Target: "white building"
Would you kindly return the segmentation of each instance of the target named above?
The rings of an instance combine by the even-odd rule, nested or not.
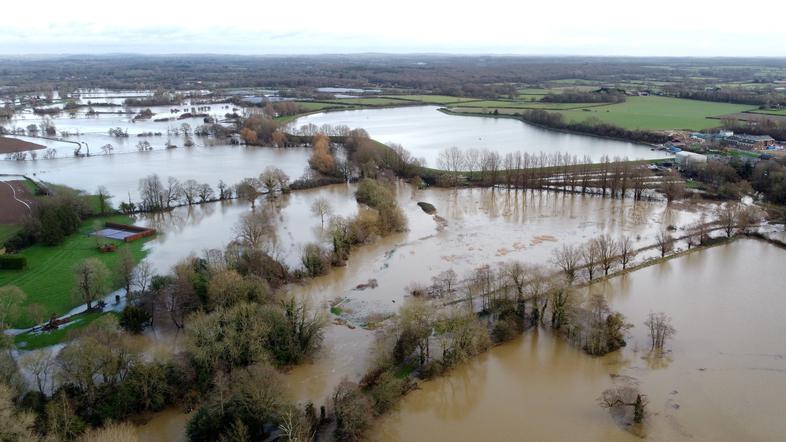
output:
[[[704,155],[686,151],[681,151],[676,153],[675,161],[679,165],[685,165],[693,163],[706,163],[708,158]]]

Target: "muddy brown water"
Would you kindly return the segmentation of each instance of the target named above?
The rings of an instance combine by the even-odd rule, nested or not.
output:
[[[612,385],[611,373],[638,378],[641,390],[650,397],[645,431],[649,440],[782,440],[786,427],[786,326],[783,322],[786,251],[761,242],[742,240],[643,269],[591,289],[605,293],[613,307],[623,312],[634,325],[627,349],[601,358],[590,358],[546,331],[529,332],[516,341],[495,348],[487,354],[454,370],[446,377],[421,384],[421,389],[408,395],[395,412],[382,420],[373,433],[376,439],[388,441],[451,440],[636,440],[595,403],[601,391]],[[650,310],[668,312],[678,333],[666,347],[671,351],[661,360],[648,359],[647,335],[642,323]]]
[[[376,314],[394,313],[406,298],[406,287],[413,281],[427,283],[432,276],[451,267],[461,276],[476,266],[515,259],[536,263],[547,262],[553,250],[565,243],[580,243],[602,232],[631,235],[640,244],[650,243],[661,225],[683,226],[693,222],[701,212],[712,209],[704,205],[667,208],[663,203],[610,200],[592,196],[566,195],[550,192],[513,192],[478,189],[416,191],[402,183],[397,189],[397,197],[409,220],[409,231],[380,239],[375,244],[355,248],[347,266],[334,269],[330,274],[290,288],[294,292],[324,306],[335,298],[343,298],[344,319],[359,323]],[[438,427],[446,423],[427,413],[438,405],[449,415],[462,416],[478,425],[472,410],[488,410],[489,416],[503,415],[492,404],[514,399],[515,383],[527,379],[521,390],[545,397],[550,388],[539,389],[538,385],[571,385],[579,398],[568,398],[570,405],[549,397],[529,406],[537,410],[552,402],[555,416],[588,414],[581,418],[590,423],[599,440],[613,436],[626,437],[604,411],[595,406],[594,399],[610,382],[609,373],[619,369],[614,358],[592,359],[544,331],[496,349],[469,365],[454,372],[458,377],[463,369],[494,373],[480,378],[467,375],[467,381],[451,377],[423,384],[423,389],[406,398],[402,409]],[[373,332],[333,324],[327,329],[324,347],[311,362],[294,368],[286,374],[291,399],[303,403],[309,400],[321,406],[342,377],[357,379],[364,371]],[[232,205],[189,223],[176,222],[170,233],[164,232],[161,254],[177,242],[179,253],[199,252],[205,239],[226,228],[247,207]],[[309,214],[310,201],[319,196],[351,200],[354,186],[336,186],[301,194],[302,200],[284,204],[281,214],[294,231],[291,238],[318,238],[319,220]],[[140,430],[144,440],[170,440],[168,435],[174,425],[183,428],[188,417],[174,410],[157,415]],[[417,438],[405,428],[428,424],[420,421],[394,424],[385,419],[375,434],[390,440]],[[418,398],[440,383],[456,384],[469,383],[473,389],[446,394],[435,391],[436,397],[428,397],[418,406]],[[419,201],[429,201],[449,224],[443,229],[415,204]],[[159,247],[152,243],[151,259],[162,264],[169,260],[162,255],[155,259]],[[378,287],[356,291],[356,285],[377,279]],[[410,414],[393,414],[390,419],[410,419]],[[337,212],[351,214],[351,206],[342,206]],[[500,429],[496,436],[504,440],[508,430]],[[499,384],[491,380],[503,375],[507,382]],[[533,356],[532,364],[520,358],[524,354]],[[454,395],[459,409],[450,409]],[[203,219],[216,219],[203,224]]]

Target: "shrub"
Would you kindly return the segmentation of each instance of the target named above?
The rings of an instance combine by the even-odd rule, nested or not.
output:
[[[123,310],[120,316],[119,325],[124,329],[131,333],[137,334],[141,333],[145,326],[150,323],[151,317],[149,313],[144,309],[140,307],[132,305],[127,305]]]
[[[0,269],[13,270],[20,270],[26,268],[27,264],[27,257],[20,255],[0,255]]]
[[[305,245],[301,261],[307,273],[310,277],[313,277],[326,274],[330,267],[330,255],[318,245],[313,243]]]
[[[493,340],[496,342],[504,342],[513,339],[519,332],[519,326],[513,318],[510,318],[496,321],[491,332]]]

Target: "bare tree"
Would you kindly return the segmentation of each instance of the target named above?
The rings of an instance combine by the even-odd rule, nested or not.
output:
[[[664,177],[660,185],[660,190],[664,195],[669,203],[682,197],[685,191],[684,183],[677,173],[675,172]]]
[[[47,391],[50,386],[50,378],[54,365],[54,360],[53,353],[47,349],[43,349],[36,351],[32,351],[24,354],[20,359],[20,363],[33,378],[39,392],[43,395],[47,394]]]
[[[214,192],[210,185],[206,183],[198,185],[198,191],[197,193],[199,197],[201,203],[203,204],[210,200],[214,197]]]
[[[436,295],[441,297],[450,296],[454,291],[457,280],[457,275],[455,271],[451,269],[439,273],[439,274],[432,278],[433,287],[435,288]]]
[[[125,289],[126,291],[126,297],[130,297],[132,292],[132,287],[134,283],[134,271],[136,264],[133,255],[127,245],[121,248],[118,254],[118,263],[116,269],[116,276],[118,280]]]
[[[636,254],[632,238],[626,235],[620,239],[619,244],[619,254],[620,260],[623,270],[625,270]]]
[[[565,276],[566,281],[570,286],[575,281],[577,272],[581,258],[581,249],[574,246],[564,244],[561,248],[554,251],[553,254],[552,261],[562,272]]]
[[[188,205],[192,205],[196,202],[198,195],[200,185],[195,179],[190,179],[185,181],[182,185],[182,193]]]
[[[598,400],[601,407],[613,410],[622,411],[627,407],[633,408],[633,417],[632,419],[634,423],[641,423],[644,419],[646,406],[648,402],[646,396],[641,393],[635,385],[631,384],[615,387],[605,390]]]
[[[146,293],[148,289],[153,277],[155,272],[149,262],[143,261],[135,267],[133,278],[133,285],[138,293]]]
[[[665,257],[665,255],[673,249],[674,239],[670,233],[665,230],[661,230],[656,236],[656,243],[659,250],[661,258]]]
[[[235,233],[239,241],[251,248],[257,250],[261,249],[267,244],[271,244],[274,242],[275,230],[272,218],[267,211],[262,210],[257,212],[251,212],[243,215],[235,227]]]
[[[165,189],[164,187],[163,199],[166,205],[166,208],[169,209],[178,202],[183,194],[183,188],[179,182],[176,178],[170,176],[167,181],[167,185]]]
[[[609,234],[603,234],[593,240],[598,253],[598,261],[606,276],[608,276],[609,272],[619,260],[619,245]]]
[[[662,352],[666,341],[676,333],[676,329],[671,324],[671,318],[663,312],[656,313],[650,312],[647,319],[644,324],[648,329],[651,341],[651,350]]]
[[[104,264],[96,258],[87,258],[78,264],[75,269],[75,281],[74,294],[79,301],[87,303],[87,310],[92,310],[92,303],[101,297],[107,289],[110,273]]]
[[[738,218],[739,208],[738,203],[728,203],[716,208],[715,212],[718,224],[722,227],[728,239],[731,238],[734,232]]]
[[[332,208],[329,202],[325,197],[319,197],[315,199],[311,206],[311,211],[315,216],[319,216],[321,220],[321,224],[324,229],[324,221],[326,216],[330,216],[332,213]]]
[[[594,241],[590,241],[581,248],[581,256],[583,260],[585,269],[587,270],[589,281],[593,280],[595,270],[598,268],[600,252],[597,245]]]

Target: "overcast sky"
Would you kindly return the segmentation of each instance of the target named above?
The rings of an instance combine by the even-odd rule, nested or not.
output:
[[[11,1],[3,5],[0,26],[0,54],[108,53],[112,52],[159,53],[298,54],[377,52],[411,53],[416,52],[590,55],[698,56],[786,56],[786,0],[763,0],[752,2],[717,0],[659,0],[646,2],[634,0],[500,1],[367,0],[244,0],[201,2],[196,1],[138,0],[118,3],[112,0],[36,0],[31,2]]]

